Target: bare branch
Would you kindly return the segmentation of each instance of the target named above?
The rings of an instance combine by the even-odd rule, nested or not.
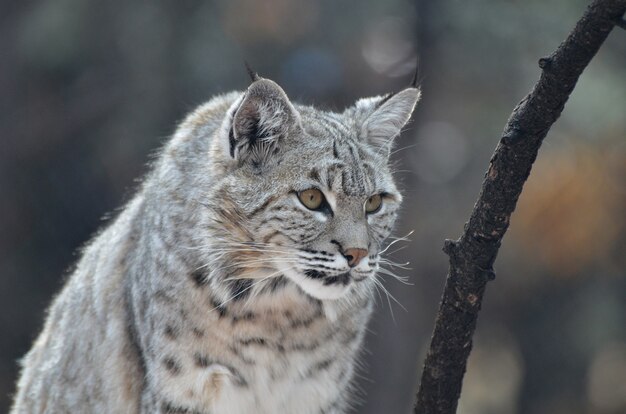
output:
[[[532,90],[515,108],[506,125],[503,134],[490,162],[477,202],[461,237],[456,241],[446,240],[444,248],[450,259],[450,267],[429,350],[427,355],[414,410],[415,414],[455,413],[478,316],[487,282],[495,277],[493,266],[503,237],[509,225],[510,218],[543,140],[552,125],[558,118],[581,73],[594,56],[614,26],[621,21],[626,10],[626,0],[594,0],[571,33],[552,55],[538,60],[542,71],[541,77]]]

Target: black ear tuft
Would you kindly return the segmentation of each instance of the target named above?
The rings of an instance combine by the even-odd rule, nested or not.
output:
[[[414,88],[418,88],[418,84],[419,66],[419,58],[416,62],[416,66],[415,71],[410,87]]]
[[[260,80],[261,78],[256,71],[253,70],[250,66],[247,61],[244,61],[244,64],[249,76],[250,76],[252,82],[254,82]]]
[[[411,82],[409,86],[411,88],[419,89],[418,85],[419,65],[419,61],[417,61],[415,71]],[[378,108],[385,104],[385,103],[397,94],[397,92],[392,92],[394,93],[388,93],[382,96],[382,97],[376,106]]]

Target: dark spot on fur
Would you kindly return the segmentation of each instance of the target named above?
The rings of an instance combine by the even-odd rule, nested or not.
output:
[[[348,284],[351,278],[349,272],[347,272],[336,276],[332,276],[325,279],[323,284],[326,285],[341,284],[345,285],[344,286]]]
[[[326,370],[331,366],[334,361],[334,359],[330,358],[317,362],[316,364],[311,367],[304,373],[303,378],[307,378],[315,375],[321,372]]]
[[[207,280],[206,275],[202,270],[197,270],[193,272],[192,272],[190,276],[196,287],[202,287],[206,285],[207,284]]]
[[[211,362],[207,356],[197,353],[194,356],[194,362],[196,366],[203,368],[205,368],[212,364],[211,363]]]
[[[245,313],[238,315],[236,315],[232,316],[232,320],[231,321],[233,325],[236,324],[241,321],[251,321],[255,319],[257,315],[252,312],[245,312]]]
[[[316,364],[314,367],[315,370],[320,371],[327,369],[333,362],[333,359],[326,359]]]
[[[313,279],[322,279],[327,276],[326,275],[325,273],[311,269],[308,269],[304,271],[305,276],[306,276]]]
[[[232,296],[231,296],[233,301],[239,301],[245,299],[250,293],[252,285],[252,280],[248,279],[236,279],[230,283],[231,290]]]
[[[233,354],[243,362],[248,365],[255,365],[256,363],[255,361],[243,355],[238,347],[229,344],[228,348]]]
[[[251,166],[254,173],[258,175],[261,174],[262,170],[261,169],[262,165],[260,160],[254,159],[251,162]]]
[[[167,401],[162,403],[161,407],[161,411],[166,414],[201,414],[200,412],[187,407],[180,406],[175,404]]]
[[[321,314],[316,312],[314,315],[308,318],[291,320],[290,327],[294,329],[301,328],[307,328],[322,316]]]
[[[262,347],[267,346],[267,342],[266,339],[259,337],[254,337],[252,338],[247,338],[239,341],[239,343],[243,346],[257,345]]]
[[[214,310],[218,312],[220,318],[226,317],[227,313],[227,308],[224,304],[220,303],[215,299],[212,299],[211,303],[214,309]]]
[[[287,285],[288,281],[283,275],[279,275],[279,276],[271,279],[268,283],[266,289],[273,293],[277,292],[283,288]]]
[[[166,325],[165,330],[164,328],[164,333],[167,338],[173,340],[177,339],[179,332],[178,328],[175,327],[171,325]]]
[[[321,342],[319,341],[314,341],[310,343],[294,343],[286,348],[290,351],[304,351],[308,352],[313,351],[318,348],[321,344]]]
[[[313,168],[310,172],[308,177],[315,181],[320,182],[321,182],[321,180],[318,169],[317,168]]]
[[[180,374],[182,368],[180,365],[174,358],[170,357],[167,357],[162,360],[164,366],[171,374],[176,375]]]
[[[204,330],[194,327],[192,330],[193,335],[197,337],[198,338],[202,338],[204,335],[205,334]]]

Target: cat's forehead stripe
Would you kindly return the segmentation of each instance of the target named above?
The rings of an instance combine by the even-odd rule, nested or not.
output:
[[[351,137],[351,130],[343,123],[341,119],[339,119],[339,115],[332,113],[326,113],[324,119],[326,121],[326,125],[331,125],[334,130],[345,137]]]
[[[327,178],[323,181],[330,190],[353,196],[363,196],[367,195],[374,190],[376,178],[374,175],[375,171],[367,161],[362,159],[362,153],[356,148],[356,144],[348,141],[339,141],[335,140],[333,144],[333,153],[336,161],[330,163],[325,166],[323,177]],[[313,179],[316,174],[319,176],[319,171],[315,169],[310,172],[309,176]]]
[[[331,136],[334,141],[342,139],[344,134],[336,128],[336,123],[334,124],[328,118],[324,117],[319,117],[318,120],[319,125],[323,128],[325,132]]]
[[[350,196],[368,196],[375,188],[377,170],[367,162],[371,155],[356,138],[354,128],[349,128],[346,124],[346,120],[339,114],[328,112],[319,112],[312,114],[311,119],[317,129],[312,132],[315,138],[320,144],[326,143],[328,157],[321,167],[312,168],[308,174],[310,179],[319,183],[332,191]]]

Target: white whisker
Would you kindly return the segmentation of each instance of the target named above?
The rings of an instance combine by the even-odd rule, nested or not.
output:
[[[411,241],[407,238],[412,234],[413,234],[414,230],[412,230],[404,236],[399,238],[394,238],[394,239],[385,249],[378,253],[381,255],[385,253],[390,247],[397,243],[401,241]]]
[[[387,275],[391,276],[403,284],[411,286],[414,284],[408,281],[409,280],[408,276],[399,276],[392,272],[388,269],[382,268],[380,268],[378,272]]]
[[[406,313],[407,311],[407,309],[390,293],[384,286],[381,282],[381,281],[376,278],[374,280],[383,290],[387,296],[388,301],[390,297],[394,302],[396,302]],[[393,317],[393,313],[392,311],[392,315]],[[391,311],[391,306],[390,309]]]

